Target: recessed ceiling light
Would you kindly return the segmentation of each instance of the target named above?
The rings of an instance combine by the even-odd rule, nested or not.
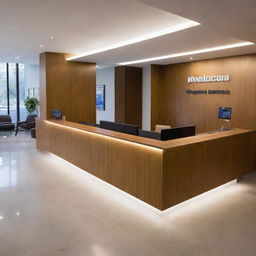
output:
[[[50,39],[53,40],[54,38],[54,36],[50,36]]]
[[[254,43],[250,42],[244,42],[242,43],[232,44],[228,45],[220,46],[209,48],[202,49],[191,51],[184,52],[178,53],[162,56],[154,57],[150,58],[142,59],[131,61],[119,63],[117,64],[121,65],[125,65],[136,64],[140,63],[156,61],[160,60],[169,59],[173,58],[180,57],[184,56],[197,54],[210,52],[222,50],[227,49],[240,47],[245,46],[254,45]]]
[[[157,31],[154,32],[149,34],[140,36],[127,41],[122,42],[111,45],[98,49],[94,50],[70,57],[69,57],[65,60],[72,60],[90,55],[118,48],[136,43],[144,41],[150,39],[162,36],[168,34],[172,33],[189,28],[200,25],[200,23],[190,20],[191,21],[184,22],[176,26],[172,26],[168,28]]]
[[[0,220],[3,220],[5,218],[2,216],[0,216]]]
[[[41,43],[40,48],[43,48],[43,45]]]

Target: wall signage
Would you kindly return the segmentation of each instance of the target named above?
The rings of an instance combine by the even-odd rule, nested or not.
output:
[[[230,76],[228,75],[214,75],[212,76],[192,76],[188,77],[187,82],[190,83],[197,83],[214,82],[226,82],[230,81]]]
[[[219,94],[226,95],[231,93],[230,90],[186,90],[186,93],[189,94]]]
[[[191,76],[187,78],[187,82],[190,83],[201,83],[218,82],[226,82],[230,81],[230,76],[228,75],[218,75],[208,76],[202,75],[204,76]],[[217,94],[226,95],[231,93],[231,91],[229,90],[207,90],[191,90],[190,89],[186,90],[187,95],[188,94],[198,94],[196,95],[205,94]]]

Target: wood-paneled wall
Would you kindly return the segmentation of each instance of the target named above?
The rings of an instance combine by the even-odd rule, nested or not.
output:
[[[120,66],[115,68],[115,121],[117,122],[137,125],[142,128],[142,69],[140,68],[124,66]]]
[[[52,118],[52,109],[60,109],[69,121],[77,122],[82,121],[94,123],[96,122],[96,63],[89,63],[70,61],[65,61],[66,54],[58,53],[51,53],[47,52],[40,55],[40,114],[41,118],[46,119]]]
[[[156,124],[163,124],[175,126],[179,126],[195,124],[197,128],[197,132],[202,132],[220,129],[221,122],[218,118],[218,108],[221,106],[227,106],[233,108],[232,119],[233,127],[252,129],[256,129],[256,54],[223,58],[168,65],[152,65],[151,78],[151,125],[153,130]],[[186,79],[190,76],[215,75],[230,75],[230,82],[202,83],[198,83],[188,84]],[[230,90],[232,94],[226,95],[213,95],[209,94],[203,95],[190,95],[186,94],[186,89],[197,90],[206,90],[210,89],[223,90]]]

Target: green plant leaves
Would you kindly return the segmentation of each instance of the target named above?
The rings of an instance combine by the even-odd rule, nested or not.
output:
[[[37,111],[39,104],[39,100],[36,98],[31,98],[27,97],[24,101],[24,105],[28,113],[31,113],[29,114],[33,113],[37,112]]]

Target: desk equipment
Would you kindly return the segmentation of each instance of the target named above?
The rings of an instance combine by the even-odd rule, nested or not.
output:
[[[223,131],[228,130],[232,130],[231,116],[232,112],[232,108],[228,107],[219,107],[218,116],[219,119],[223,119],[222,122],[221,129],[219,130]]]
[[[107,121],[100,120],[100,128],[116,131],[125,133],[133,135],[138,135],[138,127],[137,125],[133,125],[129,124],[119,123]]]
[[[57,119],[58,120],[62,119],[62,112],[59,110],[56,109],[52,110],[53,119]]]

